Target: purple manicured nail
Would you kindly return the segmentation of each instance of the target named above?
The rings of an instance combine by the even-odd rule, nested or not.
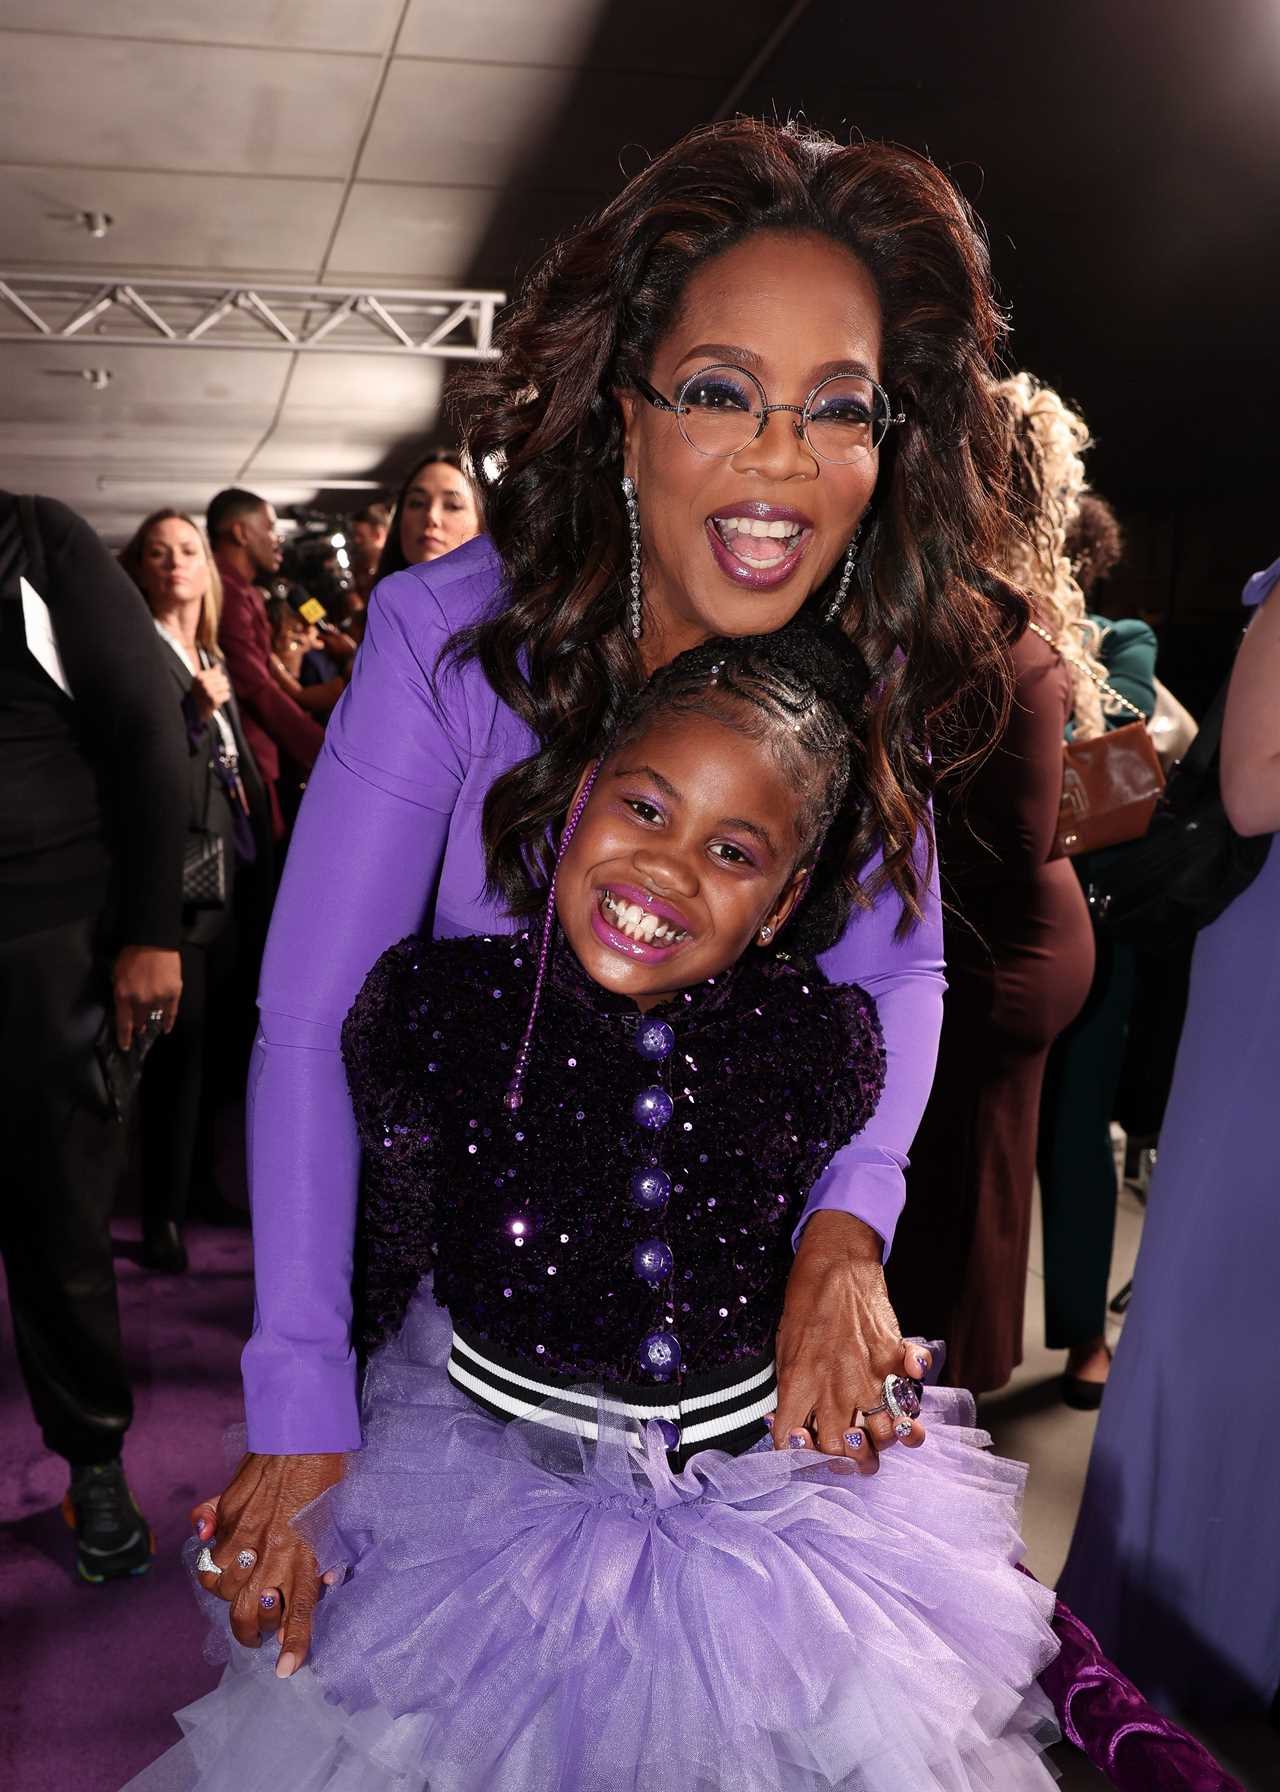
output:
[[[274,1610],[277,1604],[277,1596],[273,1593],[267,1592],[260,1595],[260,1605],[264,1610],[269,1611]]]
[[[808,1440],[803,1431],[794,1431],[789,1434],[788,1444],[791,1449],[805,1449],[808,1445]]]
[[[895,1436],[901,1440],[910,1437],[912,1430],[912,1422],[905,1420],[900,1420],[895,1423],[894,1430]]]
[[[857,1450],[863,1448],[864,1438],[862,1431],[857,1429],[844,1433],[844,1440],[851,1449]]]
[[[915,1359],[918,1368],[922,1374],[926,1373],[931,1366],[929,1358],[923,1355],[918,1354]]]
[[[770,1414],[764,1416],[762,1423],[768,1430],[772,1431],[774,1427],[774,1415]]]

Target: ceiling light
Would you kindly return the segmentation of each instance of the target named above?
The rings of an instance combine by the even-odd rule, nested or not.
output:
[[[112,215],[99,210],[86,210],[78,214],[78,219],[92,238],[103,239],[115,222]]]
[[[86,367],[80,370],[80,378],[98,391],[104,390],[110,382],[113,376],[110,369],[98,367]]]

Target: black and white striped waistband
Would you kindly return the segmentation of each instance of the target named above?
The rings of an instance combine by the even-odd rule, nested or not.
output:
[[[641,1427],[650,1420],[666,1419],[677,1427],[680,1439],[668,1455],[680,1466],[700,1450],[714,1448],[738,1455],[764,1435],[761,1420],[776,1407],[776,1371],[772,1355],[756,1356],[697,1375],[686,1375],[679,1386],[609,1383],[601,1390],[508,1355],[484,1339],[455,1327],[447,1368],[450,1381],[486,1411],[503,1420],[526,1419],[591,1440],[598,1436],[600,1421],[614,1422],[633,1444],[641,1444]]]

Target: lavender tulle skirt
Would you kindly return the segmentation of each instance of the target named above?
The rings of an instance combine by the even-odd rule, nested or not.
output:
[[[424,1290],[398,1338],[373,1361],[366,1384],[367,1444],[340,1485],[296,1520],[316,1546],[322,1568],[345,1563],[349,1575],[321,1601],[309,1663],[286,1682],[273,1677],[275,1648],[233,1652],[218,1689],[178,1714],[186,1739],[130,1784],[130,1792],[917,1792],[1031,1792],[1056,1783],[1040,1754],[1057,1736],[1050,1703],[1034,1682],[1056,1653],[1052,1593],[1016,1570],[1023,1467],[990,1455],[967,1394],[928,1390],[929,1440],[919,1452],[891,1451],[873,1480],[836,1472],[827,1458],[760,1448],[737,1458],[708,1450],[674,1475],[655,1436],[643,1455],[602,1424],[599,1443],[523,1421],[504,1425],[473,1406],[445,1377],[450,1323]]]

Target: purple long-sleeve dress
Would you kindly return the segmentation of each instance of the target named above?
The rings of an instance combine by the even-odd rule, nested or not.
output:
[[[1276,1145],[1275,1104],[1280,1072],[1280,850],[1274,842],[1259,875],[1197,940],[1187,1010],[1129,1309],[1095,1437],[1084,1499],[1061,1587],[1118,1662],[1161,1702],[1206,1712],[1237,1707],[1268,1710],[1280,1689],[1280,1580],[1267,1538],[1280,1497],[1276,1367],[1280,1360],[1280,1156]],[[1246,602],[1280,602],[1279,561],[1246,587]]]
[[[416,566],[385,580],[375,594],[353,680],[331,721],[293,840],[267,951],[261,989],[261,1029],[251,1073],[250,1164],[256,1272],[255,1328],[243,1358],[249,1448],[268,1453],[343,1451],[361,1447],[350,1295],[359,1149],[339,1051],[339,1030],[369,968],[388,945],[418,929],[442,938],[511,928],[484,888],[480,809],[492,780],[533,750],[534,739],[488,685],[478,665],[436,675],[437,657],[454,631],[480,618],[500,601],[502,568],[490,543],[482,537],[441,560]],[[929,885],[924,922],[902,940],[894,938],[901,907],[892,892],[853,919],[840,943],[821,961],[832,981],[861,984],[877,1000],[888,1060],[885,1094],[867,1129],[835,1157],[804,1209],[836,1208],[858,1215],[883,1237],[887,1253],[903,1198],[903,1169],[933,1076],[944,986],[938,892]]]

